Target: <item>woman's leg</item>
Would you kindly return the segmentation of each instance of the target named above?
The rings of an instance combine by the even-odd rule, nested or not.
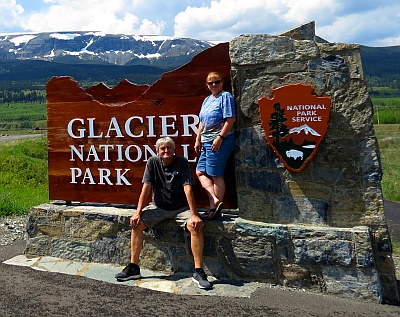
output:
[[[221,185],[219,180],[217,188],[216,187],[214,181],[211,179],[204,173],[200,171],[196,170],[196,174],[202,186],[205,190],[208,196],[210,204],[210,208],[212,209],[216,207],[220,202],[216,193],[216,189],[219,193]],[[222,190],[225,191],[225,184],[223,184],[224,189]],[[222,178],[222,183],[223,181],[223,176]]]
[[[218,204],[218,203],[223,201],[225,192],[225,184],[224,177],[213,177],[212,176],[213,180],[214,193],[218,201],[216,204],[217,206]]]

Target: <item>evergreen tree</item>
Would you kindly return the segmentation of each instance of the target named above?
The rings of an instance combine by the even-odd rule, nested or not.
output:
[[[276,139],[276,143],[280,143],[280,139],[281,137],[285,137],[289,132],[289,130],[285,124],[287,120],[287,118],[285,118],[285,113],[284,109],[281,109],[280,104],[281,103],[275,103],[273,107],[275,110],[271,115],[271,119],[268,124],[270,127],[270,131],[272,136]]]

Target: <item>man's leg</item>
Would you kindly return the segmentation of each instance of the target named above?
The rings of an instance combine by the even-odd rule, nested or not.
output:
[[[192,253],[194,258],[195,272],[193,275],[192,280],[197,284],[199,288],[204,289],[213,289],[212,284],[208,280],[205,271],[204,273],[202,256],[203,256],[204,243],[203,230],[196,231],[191,224],[191,221],[188,220],[187,227],[191,235],[191,245]]]
[[[137,227],[136,228],[131,230],[131,258],[130,262],[137,265],[139,264],[139,259],[141,251],[143,247],[143,243],[144,239],[143,237],[143,233],[146,228],[146,226],[140,221]]]
[[[188,229],[191,235],[191,248],[194,259],[194,262],[195,268],[202,268],[203,263],[202,259],[204,246],[203,230],[197,231],[192,226],[190,221],[188,221],[187,225],[187,229]]]
[[[141,276],[140,272],[139,261],[140,253],[143,247],[143,232],[147,227],[141,222],[139,222],[138,226],[134,229],[131,230],[131,257],[130,264],[125,267],[121,272],[115,275],[116,280],[121,282],[130,280],[139,279]]]

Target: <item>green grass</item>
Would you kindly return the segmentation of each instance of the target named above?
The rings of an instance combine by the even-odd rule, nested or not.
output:
[[[374,109],[374,124],[400,124],[400,88],[395,88],[379,86],[373,86],[369,87],[369,91],[373,105]]]
[[[400,97],[393,97],[383,98],[373,97],[371,98],[374,108],[374,124],[400,124]]]
[[[400,255],[400,242],[398,242],[394,240],[393,241],[393,237],[391,240],[393,252],[393,254]]]
[[[375,130],[379,145],[381,156],[381,160],[383,168],[382,191],[383,189],[384,198],[391,201],[400,202],[400,164],[398,158],[400,151],[400,124],[387,124],[383,125],[375,125]]]
[[[0,130],[4,131],[9,130],[40,129],[44,129],[46,126],[46,103],[33,102],[35,103],[0,103]]]
[[[0,216],[14,215],[26,213],[31,207],[48,201],[47,157],[47,140],[44,136],[36,139],[12,141],[0,143],[0,153],[1,157],[0,164]]]
[[[382,188],[385,199],[392,201],[400,202],[400,164],[397,157],[400,150],[400,124],[386,125],[388,124],[382,125],[383,124],[374,126],[380,149],[383,171]],[[400,242],[395,240],[391,236],[391,241],[393,250],[393,254],[400,255]]]

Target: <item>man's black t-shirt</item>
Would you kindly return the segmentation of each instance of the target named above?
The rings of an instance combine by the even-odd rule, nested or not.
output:
[[[193,179],[188,161],[185,157],[179,156],[175,156],[173,161],[169,166],[164,166],[163,162],[157,155],[149,159],[147,163],[142,182],[145,183],[151,184],[153,188],[153,203],[160,208],[167,210],[175,210],[189,205],[188,204],[184,190],[184,185],[193,185]]]

